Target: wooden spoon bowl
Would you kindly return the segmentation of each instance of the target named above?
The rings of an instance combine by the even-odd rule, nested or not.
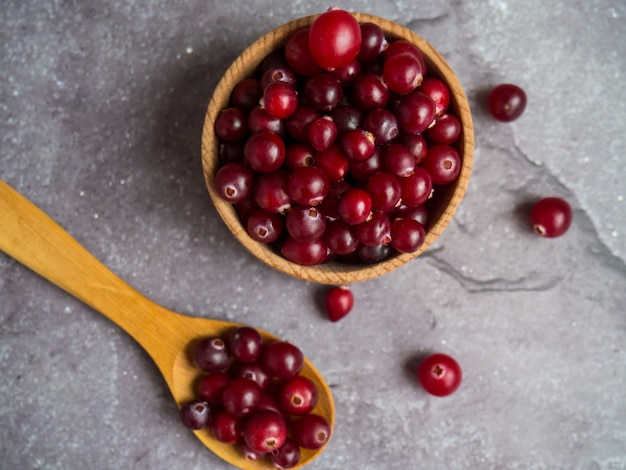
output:
[[[160,370],[178,406],[196,398],[195,389],[201,372],[193,362],[191,352],[196,341],[205,336],[223,336],[240,325],[235,323],[211,319],[190,317],[168,310],[145,297],[109,270],[48,216],[1,180],[0,183],[0,249],[23,264],[109,318],[134,338],[150,355]],[[246,460],[236,445],[218,442],[207,429],[193,432],[204,445],[224,460],[239,468],[250,470],[271,469],[275,468],[265,459],[254,461]],[[314,413],[324,416],[334,429],[334,404],[331,391],[320,373],[306,357],[301,375],[308,377],[317,385],[319,398]],[[298,469],[308,464],[322,452],[323,448],[316,450],[303,450]],[[265,343],[279,339],[273,335],[259,330]]]
[[[473,163],[474,140],[472,119],[468,102],[459,81],[450,67],[434,48],[414,32],[396,23],[371,15],[357,13],[353,14],[359,22],[373,22],[381,27],[388,40],[403,39],[417,46],[424,56],[430,75],[438,77],[446,83],[451,93],[450,110],[461,120],[462,134],[455,146],[462,159],[462,168],[459,176],[455,182],[439,188],[430,208],[430,222],[426,228],[426,240],[417,252],[406,254],[397,254],[384,261],[374,265],[357,265],[338,262],[331,262],[309,267],[300,265],[287,260],[270,247],[254,240],[247,233],[232,205],[220,198],[215,188],[214,176],[219,166],[219,142],[214,130],[214,123],[221,110],[228,106],[231,92],[238,82],[253,75],[264,58],[273,51],[282,46],[293,32],[302,27],[309,26],[318,15],[304,17],[285,24],[268,33],[246,48],[227,70],[215,90],[206,112],[202,137],[202,162],[205,180],[211,198],[219,214],[235,237],[259,260],[285,274],[309,281],[327,284],[346,284],[372,279],[399,268],[425,251],[442,233],[453,217],[466,192]]]

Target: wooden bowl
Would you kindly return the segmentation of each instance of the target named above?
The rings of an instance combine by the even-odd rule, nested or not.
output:
[[[446,83],[451,93],[450,111],[458,117],[462,124],[462,135],[455,145],[462,159],[462,168],[459,176],[455,182],[437,188],[435,202],[430,208],[430,221],[426,228],[425,242],[418,251],[407,254],[396,254],[377,264],[351,264],[335,261],[313,266],[304,266],[291,262],[267,245],[257,242],[250,237],[231,204],[221,199],[215,189],[214,177],[219,165],[218,156],[219,142],[214,130],[214,123],[221,110],[228,106],[231,91],[239,81],[254,74],[263,59],[274,50],[284,45],[291,34],[299,28],[310,25],[318,15],[307,16],[287,23],[271,31],[246,48],[227,70],[216,87],[205,116],[202,139],[202,165],[207,188],[218,213],[236,238],[258,259],[283,273],[303,280],[327,284],[346,284],[373,279],[397,269],[421,254],[439,237],[451,220],[466,191],[473,163],[474,137],[470,108],[462,88],[452,69],[435,49],[416,33],[396,23],[369,14],[353,13],[358,21],[376,23],[382,28],[388,40],[403,39],[417,46],[424,56],[428,69],[428,74],[439,78]]]

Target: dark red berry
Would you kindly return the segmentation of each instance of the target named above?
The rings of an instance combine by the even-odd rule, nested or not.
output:
[[[326,173],[321,169],[317,167],[305,167],[294,170],[289,177],[287,183],[287,192],[292,200],[298,204],[306,206],[314,206],[318,205],[324,200],[330,189],[330,182]]]
[[[225,372],[216,372],[205,376],[199,381],[197,389],[197,394],[200,399],[212,405],[221,403],[223,390],[231,380],[231,376]]]
[[[280,387],[278,394],[278,400],[282,410],[288,414],[295,415],[303,415],[312,411],[316,406],[318,399],[318,392],[316,386],[309,378],[299,375],[284,382]]]
[[[429,147],[426,157],[421,164],[431,175],[433,184],[440,185],[448,184],[454,181],[460,173],[462,164],[459,154],[454,147],[446,144],[440,144]]]
[[[504,122],[510,122],[519,118],[525,109],[527,101],[525,92],[518,86],[511,84],[501,84],[492,89],[488,97],[487,105],[490,112],[495,119]]]
[[[254,195],[254,199],[259,207],[269,212],[275,213],[286,214],[291,207],[292,201],[287,191],[287,185],[290,174],[286,171],[281,169],[270,173],[263,173],[258,175]]]
[[[370,22],[365,22],[360,24],[362,40],[361,47],[357,56],[358,60],[365,62],[369,62],[375,60],[382,51],[385,41],[384,31],[377,24]]]
[[[186,427],[193,430],[198,430],[204,428],[210,424],[211,420],[211,415],[208,403],[200,400],[185,403],[181,406],[180,411],[181,420]]]
[[[425,230],[422,224],[413,219],[395,219],[391,225],[391,246],[400,253],[411,253],[417,251],[423,244],[425,240]]]
[[[417,373],[418,379],[424,389],[429,393],[436,396],[446,396],[451,394],[458,389],[462,380],[462,371],[457,361],[448,355],[437,353],[427,357],[419,364]]]
[[[232,105],[245,111],[250,111],[258,105],[262,95],[262,88],[258,79],[254,78],[245,78],[235,86],[231,94],[231,101]]]
[[[249,326],[242,326],[233,330],[228,337],[228,346],[233,358],[241,362],[249,363],[257,360],[261,353],[263,345],[263,340],[258,330]]]
[[[291,68],[298,74],[304,76],[311,76],[323,70],[312,56],[309,47],[309,27],[304,27],[291,34],[285,46],[285,58]]]
[[[219,410],[213,415],[210,427],[213,435],[218,441],[225,443],[234,443],[240,439],[242,431],[242,424],[241,419],[231,414],[224,410]]]
[[[270,455],[271,461],[275,468],[280,469],[289,469],[294,467],[299,463],[301,456],[300,448],[294,440],[288,437],[287,438],[282,447],[276,451],[272,451]]]
[[[318,240],[323,236],[326,226],[326,218],[323,213],[311,206],[302,206],[298,205],[293,207],[287,214],[285,218],[285,226],[287,231],[292,238],[301,242],[312,242]]]
[[[370,195],[364,190],[357,188],[350,188],[343,192],[339,198],[337,208],[340,216],[342,220],[351,225],[359,224],[365,221],[370,215],[372,207],[372,201]]]
[[[568,202],[558,197],[547,197],[540,200],[533,204],[530,213],[530,220],[535,232],[542,236],[549,238],[554,238],[563,235],[570,227],[572,220],[572,211]]]
[[[247,378],[234,378],[224,389],[222,395],[222,400],[224,409],[234,416],[239,417],[247,415],[256,409],[260,400],[262,391],[257,382]]]
[[[334,286],[327,290],[325,297],[325,312],[329,320],[333,322],[337,322],[348,314],[352,310],[354,303],[354,296],[350,288],[346,286]]]
[[[318,240],[307,242],[301,242],[290,237],[286,239],[281,248],[281,254],[290,261],[303,266],[314,266],[322,263],[327,259],[328,251],[326,244],[323,240]]]
[[[277,451],[284,443],[287,437],[287,424],[282,415],[268,410],[260,410],[255,412],[248,418],[244,424],[242,432],[244,440],[248,447],[256,452],[265,453]]]
[[[255,241],[268,244],[277,240],[281,235],[283,227],[283,217],[278,213],[274,213],[261,209],[256,209],[247,218],[246,226],[247,232]]]
[[[280,168],[285,159],[285,145],[282,139],[277,135],[271,132],[266,131],[262,131],[249,137],[244,148],[244,156],[246,161],[253,170],[266,173],[274,171]]]
[[[441,115],[447,111],[450,103],[450,93],[448,88],[443,81],[435,77],[427,76],[421,81],[420,90],[431,98],[435,105],[435,111],[436,115]]]
[[[298,418],[293,424],[292,429],[293,438],[300,447],[307,449],[319,449],[327,443],[331,435],[331,430],[328,422],[323,416],[311,413]]]
[[[193,357],[195,364],[203,371],[209,373],[218,372],[227,368],[231,361],[231,357],[226,344],[222,338],[216,337],[206,337],[198,341],[194,348]]]
[[[254,188],[254,181],[255,179],[253,171],[246,165],[239,163],[227,163],[219,168],[215,175],[215,187],[221,198],[233,204],[235,204],[247,199],[251,198]]]
[[[215,126],[215,132],[220,139],[227,142],[236,142],[241,140],[247,134],[247,117],[245,113],[241,108],[231,107],[223,110],[216,119]]]
[[[316,18],[309,28],[309,49],[316,62],[324,69],[330,71],[347,65],[357,57],[362,43],[361,28],[355,17],[348,12],[340,9],[331,9]]]
[[[229,371],[232,378],[242,378],[249,379],[257,383],[263,392],[270,385],[271,379],[259,362],[239,362],[232,365]]]
[[[263,108],[271,115],[280,119],[284,119],[291,115],[296,110],[298,103],[298,98],[294,87],[288,83],[281,81],[275,81],[277,82],[272,82],[266,86],[263,92]]]
[[[304,362],[304,357],[300,349],[291,343],[286,341],[274,341],[266,346],[262,354],[261,363],[263,367],[270,376],[282,380],[287,380],[299,374],[303,368]]]

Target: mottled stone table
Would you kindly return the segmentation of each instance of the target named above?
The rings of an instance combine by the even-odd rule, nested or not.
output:
[[[0,177],[44,209],[115,272],[157,302],[186,314],[231,319],[262,327],[299,344],[332,384],[337,407],[336,432],[325,453],[309,467],[317,469],[558,469],[605,470],[626,469],[626,106],[626,4],[618,0],[561,1],[519,0],[401,2],[371,1],[340,2],[338,6],[381,16],[408,26],[436,46],[457,73],[473,108],[476,141],[475,166],[467,195],[445,235],[422,257],[383,278],[352,286],[357,299],[354,311],[337,325],[325,320],[316,301],[322,287],[286,277],[255,260],[232,238],[210,203],[200,168],[200,134],[206,105],[221,74],[247,44],[284,21],[327,9],[326,2],[223,2],[209,1],[95,2],[5,0],[0,13]],[[230,469],[181,426],[168,391],[148,356],[118,327],[0,253],[0,466],[4,469]],[[457,356],[465,371],[464,383],[457,393],[444,399],[427,396],[413,381],[416,358],[432,350]],[[529,230],[525,216],[529,202],[550,194],[568,199],[576,217],[570,231],[559,240],[540,239]],[[494,122],[483,108],[486,90],[502,81],[518,83],[530,97],[526,113],[511,125]]]

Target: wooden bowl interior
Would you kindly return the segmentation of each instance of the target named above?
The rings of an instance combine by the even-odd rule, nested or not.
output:
[[[466,191],[472,167],[474,143],[472,118],[467,99],[459,82],[451,68],[434,48],[414,32],[396,23],[371,15],[355,13],[358,22],[372,22],[380,25],[388,40],[404,39],[416,45],[423,54],[428,67],[428,74],[442,79],[449,87],[451,94],[451,110],[462,122],[462,135],[455,145],[462,159],[462,169],[456,182],[435,188],[436,197],[429,201],[430,222],[426,228],[426,240],[418,251],[408,254],[397,254],[380,263],[372,265],[356,265],[335,261],[311,267],[304,266],[288,261],[270,247],[255,241],[248,235],[232,205],[220,198],[215,189],[214,176],[218,168],[219,143],[214,131],[214,123],[220,111],[229,105],[231,91],[238,82],[253,75],[264,58],[276,49],[283,46],[292,33],[302,27],[309,26],[318,15],[303,17],[280,26],[259,39],[243,51],[227,70],[217,86],[207,109],[202,136],[202,163],[205,180],[211,198],[219,214],[233,234],[250,252],[260,260],[285,274],[309,281],[327,284],[348,284],[375,278],[398,268],[422,253],[439,237],[454,215]]]

